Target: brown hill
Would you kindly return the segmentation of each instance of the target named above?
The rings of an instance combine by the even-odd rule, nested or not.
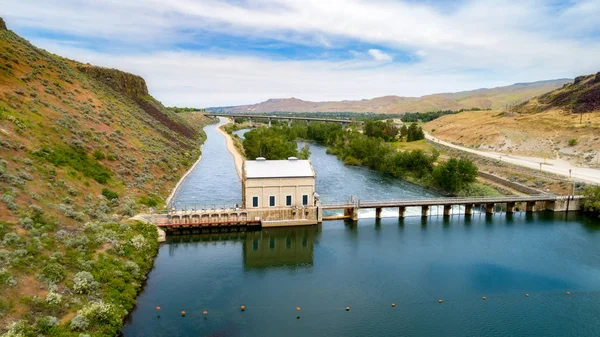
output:
[[[387,113],[423,112],[432,111],[469,109],[473,108],[490,109],[497,109],[516,104],[560,87],[571,81],[567,79],[558,79],[560,80],[543,81],[528,83],[519,83],[508,86],[486,89],[482,89],[453,93],[445,93],[414,97],[386,96],[371,99],[342,101],[312,102],[293,98],[271,99],[257,104],[240,106],[209,108],[208,111],[232,113],[260,113],[283,112],[364,112]]]
[[[127,220],[135,213],[161,205],[181,176],[198,157],[204,136],[197,128],[208,121],[200,114],[194,115],[196,126],[187,122],[186,118],[167,109],[148,93],[145,81],[141,77],[116,70],[86,65],[51,54],[36,47],[4,27],[0,19],[0,335],[10,329],[9,336],[34,336],[51,334],[55,336],[115,336],[127,311],[132,309],[146,273],[152,266],[157,247],[155,226]]]
[[[568,112],[579,113],[583,113],[596,111],[600,111],[600,72],[595,74],[584,76],[578,76],[572,83],[568,83],[556,90],[549,92],[517,106],[514,110],[518,112],[539,112],[554,109],[559,109]]]
[[[600,158],[600,73],[577,77],[573,83],[568,83],[557,89],[505,110],[466,112],[442,117],[426,124],[425,129],[433,133],[441,139],[484,150],[500,151],[500,152],[567,160],[578,165],[598,167]]]

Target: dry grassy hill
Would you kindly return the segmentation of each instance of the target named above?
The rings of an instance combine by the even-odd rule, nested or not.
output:
[[[541,157],[564,159],[583,166],[597,166],[600,155],[600,72],[599,74],[577,77],[573,83],[568,83],[557,89],[506,110],[467,112],[445,116],[426,124],[424,128],[442,139],[481,149]]]
[[[210,111],[232,113],[260,113],[283,112],[364,112],[387,113],[424,112],[432,111],[469,109],[473,108],[488,109],[497,109],[516,104],[560,87],[571,80],[567,79],[543,81],[529,83],[520,83],[509,86],[452,93],[445,93],[415,97],[386,96],[377,98],[352,101],[308,102],[296,98],[278,99],[272,99],[256,104],[230,107],[214,108],[209,108]]]
[[[131,310],[146,273],[151,268],[157,247],[155,227],[125,220],[137,212],[161,205],[179,178],[199,155],[199,146],[204,138],[198,127],[208,120],[196,117],[197,125],[192,125],[179,115],[168,110],[148,94],[145,82],[141,77],[115,70],[96,67],[59,57],[37,48],[4,27],[0,21],[0,333],[9,330],[9,336],[78,336],[83,333],[99,336],[114,336],[127,312]]]

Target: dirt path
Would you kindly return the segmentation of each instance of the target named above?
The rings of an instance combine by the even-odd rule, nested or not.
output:
[[[541,158],[511,155],[503,153],[480,151],[457,145],[441,140],[426,133],[425,135],[428,140],[453,148],[485,157],[499,160],[524,167],[536,170],[540,170],[576,180],[588,183],[600,184],[600,170],[588,168],[583,168],[575,166],[566,161],[556,159],[546,160]]]
[[[245,159],[238,151],[233,142],[231,135],[230,135],[221,128],[233,122],[229,119],[227,119],[228,122],[224,124],[220,127],[217,127],[217,131],[225,137],[226,145],[227,149],[232,156],[234,160],[234,162],[238,176],[241,181],[242,177],[242,166]]]

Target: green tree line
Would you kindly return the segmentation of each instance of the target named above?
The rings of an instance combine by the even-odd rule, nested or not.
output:
[[[444,163],[436,164],[439,154],[436,150],[428,153],[421,150],[405,151],[398,151],[381,137],[366,132],[362,133],[355,130],[342,130],[341,125],[335,123],[315,122],[308,124],[301,122],[294,122],[290,128],[287,125],[253,129],[245,134],[243,145],[248,159],[254,159],[261,156],[271,160],[285,159],[292,156],[304,159],[308,158],[310,154],[308,147],[297,151],[296,140],[310,140],[328,147],[328,153],[334,154],[347,165],[363,166],[400,178],[410,178],[418,180],[425,186],[438,188],[450,193],[456,193],[463,189],[476,180],[478,173],[477,167],[468,159],[451,159]],[[413,132],[419,131],[413,127]]]

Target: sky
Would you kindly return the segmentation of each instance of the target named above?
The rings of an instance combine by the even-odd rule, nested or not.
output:
[[[206,107],[251,104],[269,99],[294,97],[306,100],[321,101],[364,99],[388,95],[413,96],[499,86],[522,82],[574,77],[600,71],[600,0],[453,0],[220,0],[0,0],[1,14],[9,28],[38,46],[56,54],[80,61],[132,72],[145,78],[152,95],[168,106]]]

